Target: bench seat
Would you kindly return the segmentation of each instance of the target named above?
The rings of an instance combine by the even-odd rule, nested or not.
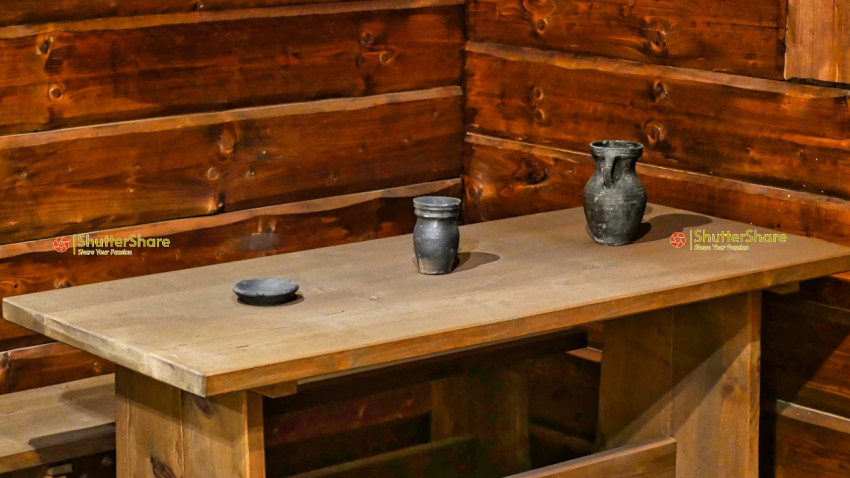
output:
[[[24,469],[114,450],[115,446],[115,425],[114,373],[0,396],[0,473]]]

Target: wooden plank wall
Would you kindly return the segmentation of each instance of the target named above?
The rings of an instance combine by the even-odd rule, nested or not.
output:
[[[435,193],[459,196],[464,129],[462,119],[462,58],[465,39],[463,6],[460,0],[301,1],[297,0],[145,0],[126,2],[94,0],[25,1],[5,2],[0,11],[0,223],[0,297],[411,232],[413,225],[412,196]],[[113,365],[0,320],[0,394],[111,372]],[[170,238],[169,248],[135,249],[131,256],[82,256],[53,250],[54,238],[83,233],[96,237],[137,235]]]
[[[469,0],[467,7],[466,115],[467,135],[464,164],[465,218],[474,222],[581,205],[581,191],[595,168],[587,144],[593,140],[615,138],[639,141],[647,146],[638,168],[650,201],[850,245],[850,88],[845,66],[848,44],[845,0],[802,1],[766,0],[653,0],[571,1]],[[850,451],[847,369],[850,350],[850,274],[803,283],[800,292],[785,296],[765,293],[763,333],[764,374],[763,476],[847,476],[846,459]],[[685,218],[668,218],[670,232],[694,225]]]

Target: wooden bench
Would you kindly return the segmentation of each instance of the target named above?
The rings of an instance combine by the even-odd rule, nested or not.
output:
[[[0,396],[0,473],[4,473],[57,463],[77,458],[115,450],[115,418],[114,373]],[[44,473],[49,476],[55,473]]]

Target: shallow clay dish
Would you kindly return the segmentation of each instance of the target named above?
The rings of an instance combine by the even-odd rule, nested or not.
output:
[[[281,304],[289,301],[295,298],[295,294],[299,288],[298,284],[292,281],[284,279],[265,278],[250,279],[242,280],[233,285],[233,292],[245,303],[251,305],[263,306]]]

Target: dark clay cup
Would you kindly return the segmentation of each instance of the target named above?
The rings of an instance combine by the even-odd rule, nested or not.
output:
[[[418,270],[422,274],[436,275],[450,273],[456,262],[460,238],[457,220],[460,214],[461,199],[439,196],[422,196],[414,199],[414,211],[417,218],[413,236],[414,248]]]

